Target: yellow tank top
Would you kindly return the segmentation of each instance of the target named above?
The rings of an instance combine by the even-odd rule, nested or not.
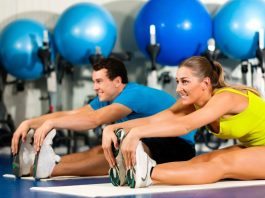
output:
[[[213,134],[220,138],[225,139],[237,139],[244,145],[248,147],[251,146],[260,146],[265,145],[265,100],[258,96],[253,93],[254,92],[248,91],[246,94],[238,90],[231,88],[224,88],[216,90],[214,94],[217,94],[222,92],[227,91],[242,95],[248,98],[249,103],[245,110],[240,113],[230,117],[226,118],[220,117],[220,130],[218,134],[214,133]]]

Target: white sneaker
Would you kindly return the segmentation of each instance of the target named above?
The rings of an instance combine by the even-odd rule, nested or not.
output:
[[[34,162],[35,155],[33,145],[33,139],[34,131],[32,128],[28,133],[26,137],[26,142],[25,140],[24,144],[20,138],[19,144],[19,148],[18,153],[14,156],[12,165],[13,173],[13,174],[17,176],[17,177],[26,176],[30,174],[30,170]]]
[[[112,150],[114,156],[116,160],[116,165],[114,168],[110,168],[109,171],[109,175],[111,182],[114,186],[122,186],[126,184],[127,183],[126,178],[126,172],[124,160],[121,152],[120,147],[124,138],[126,134],[124,130],[125,129],[117,129],[116,131],[115,129],[115,134],[117,137],[119,145],[119,149],[115,149],[113,145]]]
[[[131,188],[135,188],[146,187],[152,184],[151,175],[151,170],[156,164],[156,162],[148,156],[149,155],[145,152],[141,141],[140,141],[136,149],[136,163],[133,168],[128,170],[126,175],[128,184]]]
[[[36,155],[33,168],[33,176],[35,179],[39,179],[46,178],[50,177],[55,165],[60,162],[60,156],[56,155],[52,147],[52,143],[53,139],[56,134],[56,130],[54,129],[47,134],[47,135],[44,140],[39,152]]]

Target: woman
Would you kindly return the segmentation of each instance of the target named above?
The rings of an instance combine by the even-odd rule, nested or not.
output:
[[[265,164],[265,101],[260,97],[258,92],[251,88],[243,86],[229,86],[224,81],[223,71],[221,65],[217,62],[212,62],[203,57],[191,57],[183,62],[178,69],[176,78],[177,84],[177,92],[181,98],[177,103],[167,110],[148,118],[127,122],[120,125],[111,125],[104,130],[102,146],[103,145],[105,156],[111,167],[115,162],[110,151],[110,145],[112,141],[117,149],[116,138],[112,131],[118,127],[122,127],[126,129],[127,135],[123,141],[121,147],[122,152],[127,169],[136,164],[133,171],[128,171],[128,182],[131,187],[140,187],[147,186],[151,184],[201,184],[212,183],[227,178],[231,178],[244,180],[259,179],[265,179],[265,174],[264,170]],[[240,144],[197,156],[188,161],[180,162],[174,162],[157,165],[147,170],[148,182],[142,182],[137,178],[141,176],[141,161],[139,157],[144,151],[139,148],[139,140],[148,137],[169,137],[183,135],[192,130],[206,125],[216,137],[227,139],[230,138],[235,138],[239,140]]]

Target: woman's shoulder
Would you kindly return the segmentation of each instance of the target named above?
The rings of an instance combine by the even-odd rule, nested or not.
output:
[[[247,90],[240,90],[233,87],[222,87],[224,88],[219,88],[214,90],[214,95],[222,93],[227,93],[227,94],[231,93],[234,94],[238,94],[246,96],[248,95],[247,92]]]

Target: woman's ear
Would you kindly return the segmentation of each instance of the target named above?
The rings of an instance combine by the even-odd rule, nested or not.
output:
[[[205,77],[203,80],[203,90],[208,89],[209,89],[210,85],[211,85],[211,81],[209,77]]]

